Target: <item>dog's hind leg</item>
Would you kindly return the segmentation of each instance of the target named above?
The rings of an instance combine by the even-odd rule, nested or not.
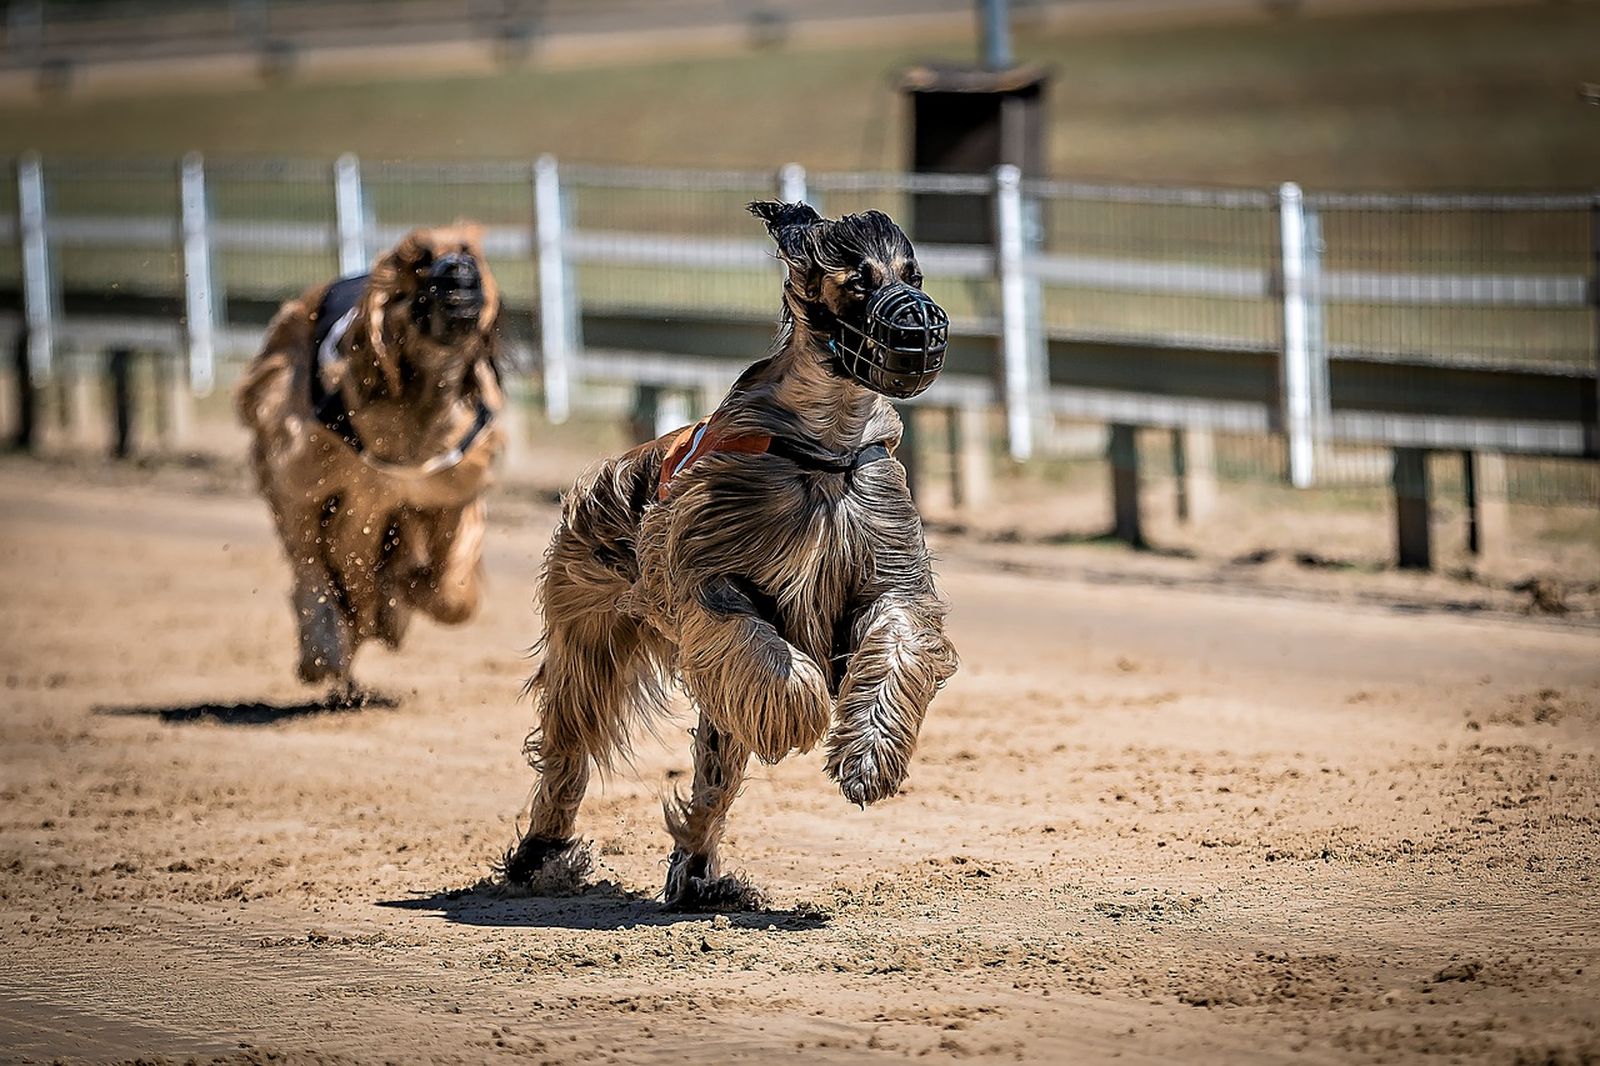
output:
[[[576,843],[574,833],[578,811],[590,778],[589,756],[586,752],[568,745],[550,743],[548,733],[542,731],[529,739],[528,755],[540,775],[532,803],[529,827],[503,860],[503,874],[508,883],[531,884],[551,861],[568,852]]]
[[[743,907],[759,902],[759,896],[738,878],[718,876],[717,850],[729,810],[742,785],[751,751],[721,729],[720,731],[703,713],[693,734],[694,778],[690,796],[673,796],[664,802],[666,823],[676,845],[670,857],[664,896],[666,906],[687,910]]]
[[[815,660],[784,638],[772,621],[761,615],[748,587],[733,578],[713,579],[679,615],[680,668],[684,683],[705,716],[764,762],[776,763],[792,750],[810,751],[827,729],[831,705],[827,676]]]
[[[939,686],[955,672],[958,657],[942,630],[944,606],[935,599],[888,595],[874,602],[855,623],[853,648],[837,699],[833,729],[827,744],[826,770],[850,802],[865,805],[893,795],[904,781],[926,710]]]
[[[517,845],[505,858],[503,870],[507,881],[529,883],[549,861],[572,847],[578,811],[590,778],[591,764],[609,769],[616,755],[628,751],[628,732],[633,720],[658,708],[663,698],[647,636],[638,621],[609,611],[562,617],[547,595],[546,654],[531,686],[538,699],[538,724],[524,748],[540,776],[532,798],[530,824]]]

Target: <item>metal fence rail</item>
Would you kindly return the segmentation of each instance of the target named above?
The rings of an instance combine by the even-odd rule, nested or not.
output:
[[[587,380],[712,389],[729,380],[768,343],[777,296],[772,248],[743,207],[752,198],[806,199],[828,215],[880,207],[915,231],[921,211],[983,211],[991,231],[987,245],[918,245],[923,273],[954,321],[950,371],[930,402],[1003,405],[1010,454],[1028,459],[1050,418],[1281,434],[1289,480],[1303,487],[1326,477],[1333,449],[1343,445],[1475,450],[1586,458],[1600,454],[1596,428],[1597,251],[1600,199],[1587,196],[1372,196],[1303,192],[1293,183],[1269,190],[1158,188],[1025,180],[1011,167],[991,175],[809,174],[794,163],[775,172],[642,170],[559,165],[556,161],[444,164],[282,160],[56,160],[24,156],[0,186],[0,297],[21,312],[33,380],[48,380],[58,353],[127,345],[181,349],[194,391],[212,389],[220,364],[248,357],[273,306],[284,297],[339,272],[356,272],[413,225],[478,220],[507,305],[533,333],[548,415],[559,422]]]

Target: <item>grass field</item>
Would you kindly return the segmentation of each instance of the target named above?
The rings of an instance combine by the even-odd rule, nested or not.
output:
[[[1600,79],[1600,3],[1576,1],[1492,8],[1160,28],[1066,28],[1018,33],[1018,53],[1054,67],[1049,156],[1054,174],[1152,181],[1262,184],[1292,178],[1312,187],[1589,187],[1600,183],[1600,110],[1579,102],[1577,84]],[[0,147],[62,153],[170,154],[192,148],[215,153],[327,156],[350,148],[370,158],[525,157],[548,150],[570,160],[625,164],[770,167],[791,159],[824,169],[896,169],[906,156],[896,75],[913,61],[938,56],[967,59],[973,42],[953,38],[942,45],[874,41],[855,48],[780,49],[727,56],[560,70],[530,66],[498,74],[355,84],[289,84],[46,101],[0,107]]]

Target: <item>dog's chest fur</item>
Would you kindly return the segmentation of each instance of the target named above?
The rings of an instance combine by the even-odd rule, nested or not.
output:
[[[859,604],[874,597],[881,580],[876,552],[882,522],[917,518],[906,495],[903,468],[891,459],[873,463],[846,474],[812,472],[778,456],[719,454],[699,461],[667,504],[646,508],[640,525],[637,556],[640,576],[634,592],[647,617],[673,639],[675,606],[697,590],[716,590],[711,595],[741,594],[792,643],[822,663],[832,658]]]

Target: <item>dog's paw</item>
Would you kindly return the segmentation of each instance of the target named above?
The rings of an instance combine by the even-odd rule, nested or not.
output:
[[[906,775],[904,767],[896,770],[886,764],[872,748],[851,748],[831,752],[827,765],[827,773],[836,782],[847,801],[862,807],[893,796],[899,789]]]
[[[530,895],[547,896],[563,896],[581,893],[586,886],[593,867],[592,853],[586,842],[573,839],[554,839],[528,836],[506,854],[496,871],[506,886],[513,887]]]
[[[316,602],[300,610],[299,657],[298,674],[302,683],[313,684],[328,681],[343,683],[349,678],[354,649],[349,627],[339,615],[338,608],[324,595]]]
[[[754,705],[758,712],[737,723],[736,735],[742,735],[758,760],[768,765],[775,765],[793,751],[804,753],[811,750],[825,736],[831,717],[831,703],[825,675],[809,657],[795,653],[771,681],[767,701]]]
[[[347,674],[348,662],[332,661],[319,651],[313,650],[301,656],[297,671],[300,681],[306,684],[316,684],[327,681],[332,681],[336,689],[346,685],[349,681]]]
[[[742,878],[734,875],[711,876],[709,858],[675,849],[670,859],[663,901],[668,909],[687,912],[734,912],[758,910],[766,906],[766,897],[759,889]]]

